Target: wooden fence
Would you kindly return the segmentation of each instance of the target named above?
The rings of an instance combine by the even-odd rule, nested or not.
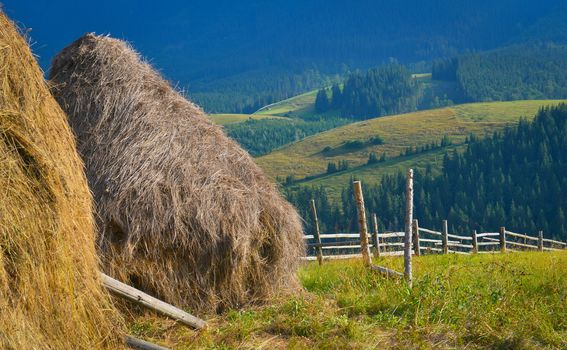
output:
[[[410,168],[407,178],[405,231],[396,232],[378,232],[378,219],[375,213],[371,214],[372,226],[372,233],[367,232],[367,221],[360,181],[354,181],[355,200],[357,204],[360,233],[320,233],[315,202],[311,200],[311,206],[314,225],[313,234],[304,236],[307,242],[308,251],[312,254],[307,256],[303,260],[318,260],[319,264],[323,263],[324,259],[333,259],[362,258],[366,266],[376,269],[383,268],[371,265],[370,252],[376,257],[385,256],[404,256],[404,275],[411,286],[411,256],[427,254],[474,254],[523,251],[527,250],[540,251],[551,251],[567,249],[567,243],[542,237],[544,232],[539,231],[538,236],[531,236],[525,233],[518,233],[509,231],[503,226],[496,232],[480,232],[474,231],[469,234],[450,233],[447,220],[443,220],[440,231],[419,227],[418,219],[413,219],[413,172]],[[403,275],[399,272],[389,271],[388,274]]]

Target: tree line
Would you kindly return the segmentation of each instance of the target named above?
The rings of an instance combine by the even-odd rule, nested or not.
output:
[[[330,110],[339,110],[343,116],[354,119],[366,119],[385,115],[402,113],[416,110],[419,102],[419,84],[415,81],[407,68],[399,64],[390,64],[372,69],[364,73],[357,72],[350,75],[342,87],[338,84],[334,84],[330,89],[326,88],[319,90],[315,102],[315,109],[317,113],[324,113]]]
[[[472,135],[468,138],[466,150],[445,155],[441,174],[435,174],[429,166],[423,171],[416,171],[414,176],[415,212],[421,226],[439,230],[443,219],[448,219],[451,231],[467,235],[473,230],[486,231],[494,230],[501,226],[505,226],[512,231],[534,234],[543,229],[545,236],[563,240],[567,239],[567,221],[565,216],[567,206],[567,104],[555,107],[542,109],[533,121],[522,120],[518,126],[480,140]],[[320,223],[326,232],[357,231],[356,209],[353,197],[352,180],[342,191],[340,200],[332,202],[323,187],[286,188],[284,192],[306,220],[308,231],[310,222],[309,200],[316,199]],[[403,228],[405,175],[401,172],[396,175],[384,176],[379,183],[374,185],[364,184],[363,188],[367,210],[379,214],[380,230],[398,230]]]
[[[535,99],[556,99],[567,98],[567,46],[563,46],[551,44],[541,44],[539,45],[529,45],[515,46],[487,52],[470,54],[434,61],[432,68],[432,78],[436,80],[457,82],[458,86],[468,101],[485,101]]]

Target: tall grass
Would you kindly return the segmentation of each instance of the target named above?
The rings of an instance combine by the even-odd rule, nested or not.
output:
[[[201,348],[216,349],[254,349],[258,348],[279,349],[371,349],[375,348],[404,349],[456,348],[477,349],[561,349],[567,348],[567,256],[566,252],[542,253],[523,253],[465,256],[456,255],[415,257],[414,288],[410,290],[402,281],[386,279],[364,268],[359,260],[326,262],[322,267],[310,262],[299,271],[300,278],[306,291],[302,296],[274,301],[270,306],[230,312],[224,316],[210,321],[211,327],[200,335],[184,328],[172,327],[149,317],[134,321],[131,328],[134,333],[151,338],[177,349]],[[403,262],[400,257],[379,259],[376,263],[401,270]]]

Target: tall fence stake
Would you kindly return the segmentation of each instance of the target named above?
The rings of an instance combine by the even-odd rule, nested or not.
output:
[[[443,220],[443,227],[442,246],[443,254],[448,254],[448,222],[447,220]]]
[[[373,236],[372,234],[373,239],[374,251],[374,256],[376,257],[380,257],[380,244],[378,234],[378,221],[375,212],[372,216],[373,226]]]
[[[420,256],[420,244],[419,227],[418,220],[414,218],[412,227],[413,231],[413,241],[414,253],[416,256]]]
[[[506,251],[506,232],[505,227],[500,227],[499,234],[500,249],[502,253],[505,253]]]
[[[472,252],[474,253],[478,253],[478,246],[477,231],[475,230],[473,230],[472,237],[472,245],[473,247]]]
[[[412,235],[413,213],[413,169],[408,169],[407,175],[406,190],[406,209],[405,226],[404,249],[404,276],[410,288],[412,287]]]
[[[321,242],[319,225],[316,207],[315,202],[312,198],[311,203],[311,208],[313,219],[314,225],[314,229],[313,234],[317,245],[316,248],[316,254],[319,265],[322,265],[323,261],[323,258]]]
[[[354,194],[355,196],[358,214],[358,219],[360,232],[361,250],[364,266],[371,266],[371,261],[369,248],[368,241],[368,235],[366,221],[366,216],[363,196],[362,189],[360,181],[354,181]]]
[[[541,252],[545,251],[544,250],[543,235],[543,231],[539,231],[538,238],[538,250]]]

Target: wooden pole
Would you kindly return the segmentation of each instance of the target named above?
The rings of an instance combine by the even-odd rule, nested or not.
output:
[[[499,234],[500,249],[502,253],[505,253],[506,251],[506,234],[505,227],[500,227]]]
[[[133,336],[126,335],[125,337],[125,341],[128,346],[134,349],[143,350],[169,350],[169,348],[166,348],[146,341],[132,337]]]
[[[371,261],[369,248],[368,241],[368,235],[366,221],[366,216],[363,196],[362,189],[360,181],[354,181],[354,193],[357,207],[358,215],[358,220],[360,232],[361,250],[364,266],[371,266]]]
[[[544,248],[543,237],[543,231],[539,231],[538,238],[538,250],[541,252],[543,252]]]
[[[317,245],[315,249],[316,249],[316,254],[319,265],[322,265],[323,261],[323,256],[321,242],[319,225],[316,207],[315,202],[312,198],[311,203],[311,210],[312,212],[314,229],[313,234]]]
[[[420,244],[419,227],[418,220],[414,218],[412,227],[413,231],[413,242],[414,252],[416,256],[420,256]]]
[[[206,327],[206,322],[184,311],[164,302],[145,293],[121,282],[116,280],[111,277],[101,273],[101,279],[105,288],[119,296],[170,317],[186,325],[199,329]]]
[[[474,253],[478,253],[478,248],[477,231],[475,230],[473,230],[472,237],[472,245],[473,247],[472,252]]]
[[[379,256],[380,258],[380,244],[378,234],[378,221],[375,212],[372,216],[373,226],[373,236],[374,252],[374,256],[378,258]]]
[[[406,209],[405,226],[404,249],[404,276],[410,288],[411,288],[412,284],[412,235],[413,213],[413,169],[408,169],[407,173],[406,190]]]
[[[448,222],[447,220],[443,220],[443,227],[442,246],[443,254],[448,254]]]

